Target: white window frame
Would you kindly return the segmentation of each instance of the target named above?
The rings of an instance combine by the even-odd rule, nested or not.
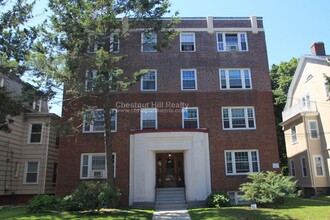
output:
[[[310,95],[311,94],[307,93],[301,98],[302,105],[304,109],[305,111],[305,109],[309,110],[311,107],[311,100]]]
[[[292,144],[294,144],[298,143],[297,129],[296,126],[292,126],[290,129],[291,133],[291,138]]]
[[[157,44],[157,34],[155,33],[141,33],[141,52],[147,53],[150,52],[157,52],[157,49],[155,47]],[[155,36],[154,40],[155,38],[155,43],[152,43],[152,41],[148,42],[144,42],[144,35],[146,34],[153,35]],[[151,46],[149,45],[153,46],[153,50],[145,50],[144,46],[146,45]]]
[[[294,159],[290,159],[292,160],[289,160],[289,166],[290,170],[289,171],[291,175],[292,176],[296,176],[295,162]]]
[[[320,137],[319,133],[318,124],[317,120],[309,120],[308,123],[309,128],[309,132],[310,136],[309,134],[310,139],[318,140]],[[311,123],[315,123],[315,129],[312,129]],[[318,136],[317,137],[313,137],[313,132],[316,132],[314,133]]]
[[[185,107],[187,108],[182,108],[182,128],[185,128],[184,125],[185,120],[190,120],[188,119],[192,120],[192,118],[185,118],[185,110],[196,110],[197,112],[197,119],[196,117],[197,123],[197,128],[194,129],[199,129],[199,111],[198,107]],[[194,117],[193,119],[195,119]]]
[[[243,192],[239,191],[228,191],[227,194],[230,198],[230,201],[232,205],[246,205],[250,203],[247,201],[241,200],[239,197],[244,194]],[[233,198],[234,202],[232,203],[231,201]],[[233,195],[233,197],[230,196]]]
[[[86,113],[88,112],[103,111],[103,109],[87,109],[84,114],[83,123],[83,128],[82,132],[85,133],[104,133],[104,128],[103,130],[95,131],[94,132],[94,128],[93,121],[95,120],[92,120],[90,125],[89,126],[90,129],[88,130],[86,130],[86,123],[87,125],[86,118]],[[113,117],[111,117],[110,124],[114,119],[115,123],[115,129],[111,129],[111,132],[117,132],[117,126],[118,110],[114,108],[110,110],[115,112],[115,116]]]
[[[107,177],[107,162],[106,153],[83,153],[81,154],[80,165],[80,179],[106,179]],[[92,157],[94,156],[104,156],[105,158],[105,169],[103,170],[93,170],[96,171],[101,171],[105,174],[102,177],[96,178],[93,176],[92,175],[93,172],[92,167]],[[87,173],[87,177],[83,177],[83,166],[86,166],[82,163],[84,162],[83,159],[85,155],[88,156]],[[113,164],[114,172],[113,170],[114,178],[116,178],[116,171],[117,157],[116,153],[112,153],[113,159]]]
[[[95,80],[97,76],[97,70],[86,70],[85,77],[85,91],[87,92],[91,92],[95,90]],[[92,83],[92,87],[90,90],[88,87],[88,82],[91,81]],[[92,78],[89,78],[89,73],[92,73]]]
[[[222,112],[221,110],[222,116],[222,124],[223,130],[255,130],[256,128],[256,119],[255,110],[253,106],[238,106],[234,107],[222,107]],[[233,127],[233,123],[232,110],[234,110],[235,109],[244,109],[245,128],[235,128]],[[248,109],[251,109],[253,114],[253,119],[254,127],[249,128],[249,122]],[[229,128],[225,128],[224,111],[227,110],[228,110],[228,116],[229,124]]]
[[[29,122],[29,126],[28,139],[28,144],[42,144],[43,138],[43,134],[44,126],[43,122],[37,121],[32,121],[34,122]],[[41,125],[40,140],[39,142],[31,142],[32,128],[32,126],[35,124]],[[38,133],[40,132],[36,133],[34,134],[40,134]]]
[[[254,149],[246,150],[241,149],[243,150],[226,150],[224,151],[225,163],[226,175],[230,176],[233,175],[247,175],[250,173],[260,173],[260,161],[259,154],[258,150]],[[248,152],[248,156],[249,170],[248,172],[241,173],[237,173],[236,170],[236,162],[235,153],[237,152]],[[255,162],[256,161],[252,161],[252,152],[256,152],[258,168],[258,172],[253,172],[253,162]],[[227,157],[227,153],[230,153],[231,155],[232,173],[230,173],[228,172]]]
[[[24,175],[23,184],[38,184],[39,176],[40,162],[38,161],[25,161]],[[38,163],[37,168],[36,175],[37,173],[36,181],[34,182],[27,182],[28,168],[29,163]]]
[[[196,40],[195,33],[191,32],[184,32],[186,33],[181,33],[180,36],[180,52],[196,52]],[[182,50],[182,47],[184,42],[182,38],[183,38],[183,35],[192,35],[193,39],[193,50]]]
[[[158,127],[158,112],[157,108],[141,108],[140,113],[140,126],[141,130],[148,129],[157,129]],[[144,118],[143,116],[144,112],[150,112],[148,111],[153,112],[155,112],[155,128],[144,128],[143,125]]]
[[[307,168],[306,158],[305,157],[301,157],[300,160],[301,163],[301,167],[302,177],[308,177],[308,173]],[[304,168],[305,170],[307,172],[304,172]]]
[[[318,177],[324,177],[325,175],[325,171],[324,167],[323,156],[321,155],[313,155],[313,160],[314,168],[315,176]],[[316,158],[320,158],[320,163],[322,171],[322,175],[318,175],[317,172],[317,166],[315,158],[316,160]]]
[[[181,69],[181,90],[184,91],[196,91],[198,89],[197,86],[197,70],[195,69]],[[183,73],[186,71],[193,71],[194,73],[195,88],[192,89],[188,88],[184,88],[183,83],[184,79],[183,78]]]
[[[112,33],[110,36],[110,52],[117,53],[119,52],[120,48],[120,43],[119,34],[117,33]],[[114,50],[114,45],[118,46],[117,47],[117,50]],[[117,36],[116,40],[118,41],[116,43],[115,41],[115,36]]]
[[[146,70],[148,72],[143,76],[141,78],[141,91],[157,91],[157,70],[153,69],[148,70],[150,69]],[[145,89],[143,85],[143,81],[144,82],[146,81],[154,81],[155,85],[155,89]],[[149,74],[149,73],[153,72],[154,72],[155,76],[155,79],[154,80],[146,79],[143,77]]]
[[[252,88],[252,84],[251,73],[250,69],[246,68],[242,69],[219,69],[220,88],[222,90],[241,90],[246,89],[251,90]],[[231,70],[236,70],[240,71],[241,77],[241,79],[240,77],[242,87],[240,88],[230,88],[230,71],[233,71]],[[222,73],[225,73],[225,77],[226,87],[224,88],[223,89],[222,80]],[[248,88],[246,84],[246,80],[249,80],[250,87]],[[248,75],[248,78],[246,78],[245,73],[249,74]]]
[[[33,102],[33,106],[32,104],[33,110],[40,112],[41,112],[42,103],[42,99],[40,98],[36,98]]]
[[[249,51],[248,43],[247,34],[246,32],[218,32],[216,33],[217,47],[217,51],[220,52],[237,51],[241,52],[245,52]],[[238,48],[232,50],[227,48],[230,46],[227,46],[226,38],[226,34],[235,34],[237,35],[238,43]],[[242,50],[242,43],[241,36],[244,35],[246,46],[246,50]],[[223,46],[223,50],[220,50],[219,44],[220,46],[221,42],[219,42],[219,37],[217,36],[221,33],[223,42],[222,41]]]

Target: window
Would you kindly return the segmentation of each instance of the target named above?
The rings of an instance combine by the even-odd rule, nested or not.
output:
[[[102,178],[103,179],[107,178],[106,153],[91,153],[89,154],[81,154],[81,165],[80,178],[83,179],[98,179]],[[116,153],[112,153],[113,165],[113,169],[114,178],[116,178]]]
[[[326,96],[328,99],[329,101],[330,97],[330,86],[329,82],[325,82],[325,92]]]
[[[52,179],[52,183],[56,183],[57,177],[57,164],[58,166],[57,162],[54,162],[53,165],[53,170]]]
[[[323,159],[321,155],[313,155],[314,162],[315,168],[316,177],[317,176],[324,176],[325,174],[324,175],[324,170]]]
[[[291,136],[292,144],[297,143],[298,142],[297,138],[296,127],[294,126],[292,127],[291,128]]]
[[[228,70],[221,69],[220,72],[220,88],[223,89],[251,89],[251,81],[250,70],[248,69],[226,69]]]
[[[4,87],[4,78],[0,77],[0,87]]]
[[[151,108],[147,109],[141,109],[141,129],[157,129],[157,109],[155,108]]]
[[[40,98],[38,98],[34,100],[33,103],[33,107],[32,105],[33,109],[34,110],[40,112],[41,112],[41,107],[42,99]]]
[[[254,129],[256,128],[254,109],[253,107],[233,107],[229,108],[225,107],[227,108],[222,108],[222,116],[223,128],[224,130],[237,129],[235,130],[242,129]]]
[[[250,173],[258,173],[260,172],[258,151],[256,150],[249,150],[247,151],[225,151],[226,170],[226,174],[229,175],[244,175]]]
[[[301,101],[302,101],[303,108],[306,109],[310,109],[311,106],[310,101],[310,96],[311,95],[307,94],[303,97],[302,97]]]
[[[192,69],[187,69],[189,70],[181,70],[181,89],[184,90],[197,90],[197,81],[196,70]]]
[[[101,35],[89,34],[89,38],[88,53],[95,53],[100,49],[102,48],[104,43],[105,37],[105,35]]]
[[[120,34],[114,33],[110,35],[110,52],[119,52],[119,35]]]
[[[248,51],[247,38],[247,37],[246,33],[217,33],[217,46],[218,51]]]
[[[97,75],[97,71],[95,70],[87,70],[86,73],[86,78],[85,83],[86,87],[86,91],[91,92],[89,91],[94,91],[95,89],[95,80]]]
[[[18,177],[20,164],[18,163],[20,162],[15,162],[14,176],[14,177]]]
[[[152,33],[142,33],[142,52],[155,52],[157,51],[155,47],[156,47],[157,41],[157,35]]]
[[[243,205],[250,204],[247,201],[243,200],[240,198],[244,193],[239,191],[231,191],[227,192],[228,197],[229,195],[230,200],[230,204],[235,205]]]
[[[26,162],[25,164],[25,168],[24,183],[28,184],[31,183],[36,183],[38,182],[38,178],[39,162]]]
[[[141,90],[144,91],[156,91],[157,89],[157,74],[156,70],[148,70],[148,71],[141,79]]]
[[[305,177],[307,177],[307,173],[306,160],[303,156],[301,159],[302,176]]]
[[[179,49],[183,52],[194,52],[195,50],[195,34],[193,33],[181,33],[180,36],[180,42],[181,48]]]
[[[30,129],[29,136],[29,143],[41,143],[42,133],[42,123],[31,123],[30,126],[29,131]]]
[[[295,176],[295,165],[294,160],[290,160],[290,172],[291,176]]]
[[[310,138],[313,139],[318,139],[319,137],[318,126],[317,121],[309,121],[309,122]]]
[[[182,123],[183,128],[199,128],[199,119],[198,108],[183,108],[182,111],[183,125]]]
[[[85,113],[85,115],[83,125],[83,132],[91,132],[95,133],[100,132],[104,132],[104,125],[105,127],[104,120],[104,110],[102,109],[97,109],[95,110],[87,110]],[[112,109],[111,112],[111,117],[110,121],[111,125],[111,130],[112,132],[116,132],[117,130],[117,109]]]

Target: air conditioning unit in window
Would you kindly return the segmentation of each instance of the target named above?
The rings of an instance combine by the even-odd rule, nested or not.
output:
[[[228,47],[227,45],[227,50],[230,51],[237,51],[238,49],[238,45],[229,45]]]
[[[104,176],[104,171],[102,170],[95,170],[93,171],[92,172],[92,177],[98,179],[99,178],[103,178]]]

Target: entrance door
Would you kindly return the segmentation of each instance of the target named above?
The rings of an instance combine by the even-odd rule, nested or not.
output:
[[[164,187],[183,187],[184,185],[183,158],[183,153],[159,153],[157,154],[156,155],[156,186],[161,188]]]

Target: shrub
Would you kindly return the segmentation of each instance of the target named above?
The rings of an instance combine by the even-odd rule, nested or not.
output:
[[[210,207],[217,207],[215,208],[225,207],[230,205],[230,199],[228,195],[224,193],[216,192],[212,192],[207,198],[207,205]]]
[[[244,200],[255,203],[262,207],[268,207],[277,206],[283,204],[286,198],[292,198],[298,196],[295,189],[296,181],[292,181],[290,177],[282,174],[278,174],[272,171],[268,171],[257,174],[249,174],[248,178],[251,179],[251,182],[247,182],[240,185],[240,190],[245,194],[240,197]]]
[[[112,208],[116,206],[118,202],[121,195],[120,191],[116,187],[112,186],[105,182],[95,181],[83,181],[73,193],[68,196],[64,197],[64,205],[67,210],[71,211],[92,210],[90,211],[98,210],[102,208]]]
[[[60,210],[61,206],[61,199],[56,197],[53,195],[37,195],[31,200],[29,202],[27,206],[27,210],[30,212],[38,213],[41,212],[53,210]]]

